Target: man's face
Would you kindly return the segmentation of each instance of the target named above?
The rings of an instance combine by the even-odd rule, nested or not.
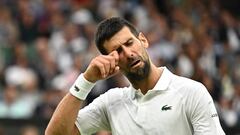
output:
[[[146,49],[148,46],[148,42],[144,35],[141,33],[136,37],[132,34],[128,27],[123,27],[120,31],[113,36],[110,40],[104,42],[104,47],[108,53],[112,53],[111,52],[116,50],[118,52],[119,58],[119,66],[121,71],[131,80],[142,80],[148,76],[150,68],[150,63],[148,55],[146,51]]]

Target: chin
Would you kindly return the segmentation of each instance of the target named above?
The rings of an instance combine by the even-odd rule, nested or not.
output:
[[[130,72],[129,71],[126,75],[129,80],[134,80],[139,81],[143,80],[149,76],[150,70],[150,64],[148,62],[144,62],[144,66],[141,68],[136,69],[135,71]]]

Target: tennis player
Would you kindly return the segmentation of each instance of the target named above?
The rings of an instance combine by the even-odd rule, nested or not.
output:
[[[80,74],[70,89],[70,92],[62,99],[52,117],[45,132],[46,135],[89,135],[101,130],[106,130],[111,131],[113,135],[224,135],[213,100],[204,85],[198,82],[172,74],[166,67],[157,67],[152,63],[146,50],[149,45],[148,41],[143,33],[137,31],[133,25],[121,18],[114,17],[104,20],[99,25],[95,37],[95,43],[101,54],[93,59],[84,73]],[[111,89],[97,98],[89,105],[80,110],[82,103],[97,81],[108,78],[119,72],[123,73],[130,82],[129,87]]]

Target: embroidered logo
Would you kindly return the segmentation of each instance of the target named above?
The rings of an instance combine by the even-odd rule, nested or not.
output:
[[[172,106],[165,105],[161,108],[162,110],[163,111],[171,110],[172,108]]]
[[[75,85],[74,87],[75,89],[74,90],[78,92],[81,90]]]
[[[218,117],[218,114],[216,113],[214,114],[212,114],[211,117],[213,118],[214,117]]]

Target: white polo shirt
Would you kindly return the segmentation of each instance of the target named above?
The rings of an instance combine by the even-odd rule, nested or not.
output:
[[[135,89],[131,86],[123,88],[115,88],[108,91],[94,100],[91,104],[80,110],[77,118],[76,125],[82,135],[95,133],[100,130],[107,130],[111,131],[113,135],[187,135],[225,135],[221,127],[219,120],[212,98],[206,89],[201,83],[182,77],[172,74],[167,68],[163,67],[164,69],[162,75],[154,88],[150,90],[144,95],[138,90]]]

